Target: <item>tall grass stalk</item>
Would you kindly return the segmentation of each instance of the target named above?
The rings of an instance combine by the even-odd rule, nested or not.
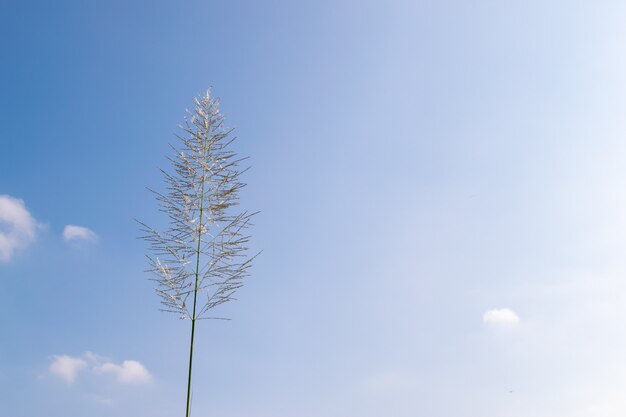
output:
[[[233,295],[243,284],[243,280],[248,274],[254,257],[248,254],[249,230],[253,213],[239,209],[239,192],[245,185],[239,178],[247,169],[240,169],[240,163],[248,158],[241,158],[230,148],[233,141],[232,130],[225,128],[223,115],[219,111],[219,101],[208,92],[195,99],[193,110],[189,111],[181,130],[177,146],[172,146],[173,155],[167,158],[172,166],[170,171],[162,170],[166,186],[163,192],[150,190],[156,195],[160,211],[167,215],[168,226],[159,231],[139,221],[144,238],[149,242],[148,271],[155,274],[156,290],[161,298],[162,310],[178,314],[180,318],[191,320],[191,326],[186,403],[186,417],[191,413],[192,376],[196,322],[205,319],[228,319],[210,315],[214,308],[233,299]]]

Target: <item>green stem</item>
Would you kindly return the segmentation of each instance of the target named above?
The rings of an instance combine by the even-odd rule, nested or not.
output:
[[[195,319],[192,319],[191,341],[190,342],[190,355],[189,360],[188,379],[187,397],[186,408],[186,417],[190,416],[190,405],[191,388],[192,372],[193,350],[194,341],[195,327]]]
[[[197,255],[195,273],[194,299],[193,300],[193,313],[191,318],[192,324],[191,333],[189,362],[187,395],[186,410],[186,417],[190,417],[191,407],[191,402],[190,404],[191,394],[192,368],[193,360],[193,353],[195,329],[196,317],[196,306],[198,289],[199,277],[202,228],[203,211],[205,178],[205,170],[203,166],[202,179],[200,208],[198,230],[198,238],[196,254]]]

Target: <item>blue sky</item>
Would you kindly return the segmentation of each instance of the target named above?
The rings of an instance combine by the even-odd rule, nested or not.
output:
[[[521,417],[622,417],[626,411],[623,389],[626,341],[626,167],[625,163],[626,57],[624,50],[626,5],[618,1],[573,2],[565,1],[319,1],[215,2],[108,1],[0,2],[0,416],[167,416],[183,414],[189,323],[159,312],[158,299],[145,273],[145,248],[133,219],[164,225],[147,187],[162,186],[158,168],[167,166],[168,146],[193,97],[210,86],[222,100],[222,111],[238,136],[237,150],[252,157],[243,204],[260,211],[254,232],[254,247],[264,250],[238,300],[220,311],[234,321],[202,323],[198,332],[193,415],[232,417],[342,416]]]

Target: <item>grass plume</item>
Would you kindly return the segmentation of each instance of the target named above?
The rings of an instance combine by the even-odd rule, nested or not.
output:
[[[220,305],[234,299],[233,295],[243,284],[243,279],[248,275],[254,256],[249,256],[248,245],[250,238],[248,233],[254,213],[239,209],[239,192],[245,185],[240,178],[247,169],[239,168],[246,158],[239,157],[230,147],[234,139],[231,129],[225,128],[223,115],[219,112],[219,100],[212,97],[209,90],[204,95],[195,98],[193,110],[189,111],[181,130],[177,146],[172,146],[173,155],[167,158],[171,165],[171,171],[161,170],[166,186],[164,192],[152,191],[155,195],[161,212],[167,216],[168,226],[162,230],[157,230],[139,221],[144,237],[149,243],[148,261],[164,311],[176,313],[180,318],[191,320],[191,327],[186,405],[186,417],[190,417],[194,344],[197,321],[205,319],[226,319],[212,314],[213,310]]]

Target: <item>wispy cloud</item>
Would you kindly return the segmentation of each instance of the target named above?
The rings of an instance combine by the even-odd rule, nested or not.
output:
[[[412,375],[404,371],[394,370],[389,370],[384,372],[373,374],[359,381],[357,386],[359,390],[369,396],[374,395],[403,394],[410,391],[415,388],[416,385]]]
[[[36,221],[26,208],[23,200],[6,195],[0,195],[0,262],[8,262],[17,250],[24,248],[35,240],[37,227],[38,226]]]
[[[513,311],[507,308],[501,309],[494,309],[486,311],[483,316],[483,323],[497,325],[514,325],[519,323],[520,319],[518,315]]]
[[[97,238],[97,234],[88,228],[82,226],[72,225],[66,225],[62,234],[63,238],[66,242],[77,241],[95,241]]]
[[[85,397],[99,404],[110,407],[114,405],[114,401],[110,398],[102,396],[95,394],[90,394]]]

